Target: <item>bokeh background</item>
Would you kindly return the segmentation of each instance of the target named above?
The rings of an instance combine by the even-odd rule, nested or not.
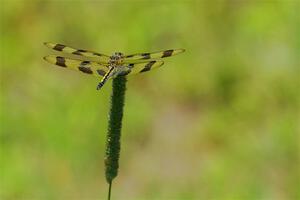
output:
[[[55,53],[43,46],[44,41],[56,42],[109,54],[115,51],[134,53],[162,50],[172,48],[186,48],[186,53],[167,59],[163,68],[129,78],[124,116],[119,174],[113,184],[113,199],[229,199],[300,199],[299,178],[299,144],[300,44],[299,1],[223,1],[137,1],[40,1],[2,0],[0,8],[1,20],[1,64],[1,106],[0,199],[87,200],[106,199],[108,186],[105,181],[103,164],[111,81],[100,92],[95,89],[99,79],[87,75],[50,65],[41,58],[45,55]]]

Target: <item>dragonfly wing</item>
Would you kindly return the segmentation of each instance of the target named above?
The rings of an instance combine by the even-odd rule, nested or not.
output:
[[[159,67],[163,65],[164,63],[163,61],[157,60],[153,60],[153,61],[138,63],[130,63],[126,65],[126,69],[127,69],[124,75],[131,75],[146,72]]]
[[[100,62],[107,63],[110,59],[110,57],[106,55],[102,54],[92,51],[80,49],[76,49],[71,47],[66,46],[66,45],[55,43],[45,42],[44,44],[48,47],[52,49],[57,51],[61,51],[61,52],[75,55],[82,56],[89,58],[93,58],[98,59],[96,60]]]
[[[50,56],[45,56],[44,59],[48,62],[52,64],[54,64],[61,67],[65,67],[71,69],[83,72],[84,73],[91,74],[95,76],[104,76],[109,69],[109,66],[97,62],[89,61],[84,61],[76,59],[67,58],[59,56],[49,55]]]
[[[171,56],[176,55],[185,51],[184,49],[170,49],[172,50],[158,51],[160,52],[147,53],[133,54],[129,55],[125,55],[124,58],[124,62],[129,62],[135,60],[153,59],[162,58]]]

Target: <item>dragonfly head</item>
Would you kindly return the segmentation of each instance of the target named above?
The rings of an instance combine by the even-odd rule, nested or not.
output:
[[[111,64],[121,64],[122,60],[123,60],[124,54],[120,52],[116,52],[111,55],[113,56],[110,56],[110,60]]]

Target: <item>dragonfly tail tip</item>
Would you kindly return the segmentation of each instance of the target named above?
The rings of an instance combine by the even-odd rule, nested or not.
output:
[[[104,84],[101,83],[103,82],[100,82],[97,87],[97,88],[95,89],[100,90]]]

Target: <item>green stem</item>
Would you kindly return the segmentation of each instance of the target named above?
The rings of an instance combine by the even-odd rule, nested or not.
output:
[[[110,184],[109,189],[109,199],[110,197],[110,193],[112,180],[116,177],[118,173],[120,148],[120,141],[122,124],[123,110],[125,97],[126,85],[126,76],[121,76],[114,79],[113,78],[112,89],[109,117],[108,124],[108,129],[106,145],[105,167],[105,171],[106,179],[107,183]]]
[[[108,200],[110,200],[111,196],[111,190],[112,182],[110,182],[109,185],[108,198]]]

